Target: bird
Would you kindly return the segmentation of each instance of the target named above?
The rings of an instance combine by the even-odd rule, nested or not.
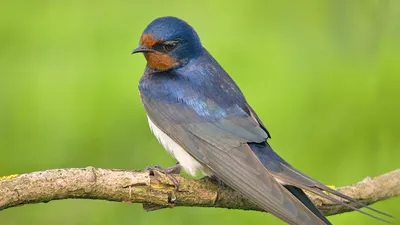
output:
[[[363,204],[346,195],[328,187],[293,167],[275,152],[267,141],[272,137],[266,127],[246,99],[236,83],[210,53],[203,47],[198,34],[188,23],[176,16],[158,17],[147,25],[140,38],[139,44],[131,53],[143,53],[147,63],[138,86],[141,100],[145,110],[150,129],[160,143],[178,162],[170,171],[182,168],[188,173],[194,176],[199,171],[208,176],[214,177],[235,190],[263,209],[289,224],[296,225],[327,225],[332,223],[317,209],[303,190],[323,197],[380,220],[387,222],[389,221],[358,209],[364,207],[386,216],[392,216]],[[339,197],[345,201],[338,200],[331,195]]]

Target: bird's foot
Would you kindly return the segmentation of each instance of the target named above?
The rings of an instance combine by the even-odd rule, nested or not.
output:
[[[150,175],[154,175],[154,171],[157,171],[162,173],[166,175],[171,181],[174,185],[176,191],[178,191],[179,187],[179,183],[177,179],[172,175],[175,174],[179,174],[181,170],[182,166],[178,163],[176,165],[165,168],[160,167],[162,166],[156,165],[153,167],[151,167],[149,166],[144,169],[150,171]]]
[[[211,177],[211,181],[212,179],[218,186],[218,192],[220,192],[220,190],[221,190],[226,186],[224,182],[215,176],[213,174]]]
[[[201,179],[201,180],[210,181],[218,185],[218,193],[220,193],[220,191],[226,187],[225,183],[221,180],[215,176],[213,175],[209,176],[206,176],[202,178]]]

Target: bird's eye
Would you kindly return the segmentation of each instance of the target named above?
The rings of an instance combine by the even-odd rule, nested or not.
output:
[[[164,42],[159,42],[155,44],[152,48],[157,51],[163,53],[168,53],[175,49],[177,47],[178,43],[178,41],[166,41]]]
[[[177,42],[165,42],[163,46],[166,52],[169,52],[173,50],[177,46]]]

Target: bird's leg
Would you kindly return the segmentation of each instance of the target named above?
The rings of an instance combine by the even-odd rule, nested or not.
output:
[[[163,170],[165,173],[172,174],[180,174],[182,167],[179,163],[178,161],[175,165],[165,168],[158,167],[160,168],[159,169]]]
[[[179,187],[179,183],[177,179],[172,175],[175,174],[179,174],[181,170],[182,166],[181,166],[178,161],[174,166],[172,166],[165,168],[160,167],[162,166],[157,165],[153,167],[146,167],[145,170],[149,170],[154,176],[154,170],[156,170],[165,174],[173,183],[175,187],[175,190],[178,191]]]

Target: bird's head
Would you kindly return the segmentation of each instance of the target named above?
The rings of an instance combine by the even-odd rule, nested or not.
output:
[[[164,71],[179,67],[184,65],[192,59],[198,56],[202,50],[202,46],[197,33],[191,26],[181,19],[174,17],[162,17],[154,20],[146,27],[141,37],[139,46],[133,50],[132,54],[142,52],[146,58],[148,67],[155,70]]]

